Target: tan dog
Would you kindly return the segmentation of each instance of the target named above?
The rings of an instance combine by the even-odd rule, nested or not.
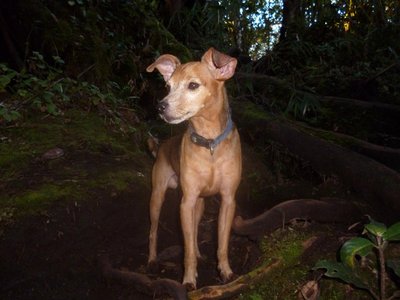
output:
[[[157,108],[160,115],[167,123],[176,124],[189,119],[189,126],[183,136],[173,137],[162,144],[158,152],[152,175],[152,184],[153,188],[150,203],[151,227],[149,241],[149,264],[156,263],[157,255],[157,232],[159,216],[165,193],[167,188],[176,188],[179,182],[182,188],[183,196],[180,207],[181,222],[185,245],[184,264],[185,268],[183,282],[190,289],[196,288],[197,266],[197,259],[200,255],[197,240],[198,226],[204,210],[204,197],[220,193],[221,201],[218,224],[218,267],[223,281],[228,281],[233,275],[228,259],[228,245],[232,221],[235,209],[235,194],[241,178],[241,149],[239,135],[231,120],[229,105],[224,82],[233,76],[237,63],[236,59],[210,48],[203,56],[200,62],[191,62],[181,65],[179,60],[175,56],[167,54],[161,56],[146,69],[150,73],[156,68],[163,76],[170,90],[168,95],[160,102]]]

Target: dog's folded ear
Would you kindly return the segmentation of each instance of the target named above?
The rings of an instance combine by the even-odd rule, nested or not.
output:
[[[161,73],[165,81],[167,81],[170,79],[176,68],[178,66],[181,64],[178,58],[172,55],[168,54],[164,54],[159,57],[155,62],[146,68],[147,73],[148,72],[153,72],[155,68]]]
[[[201,61],[207,64],[209,69],[213,74],[216,80],[226,80],[232,77],[234,74],[237,63],[236,59],[230,56],[220,52],[211,47],[202,57]]]

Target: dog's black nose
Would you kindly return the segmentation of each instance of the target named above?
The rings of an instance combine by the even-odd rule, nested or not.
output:
[[[157,109],[160,114],[162,114],[166,109],[168,107],[168,103],[164,101],[162,101],[157,105]]]

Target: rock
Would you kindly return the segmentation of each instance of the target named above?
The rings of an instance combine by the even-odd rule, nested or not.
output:
[[[64,150],[60,148],[56,147],[57,148],[53,148],[47,151],[41,156],[42,160],[51,160],[56,159],[63,156],[64,154]]]

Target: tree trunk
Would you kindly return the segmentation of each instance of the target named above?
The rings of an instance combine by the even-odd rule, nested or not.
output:
[[[376,0],[374,1],[375,13],[375,22],[378,27],[384,26],[386,22],[385,11],[385,7],[384,0]]]
[[[17,69],[22,69],[24,64],[21,58],[20,57],[18,52],[10,35],[9,32],[7,24],[2,14],[1,9],[0,10],[0,30],[3,37],[4,42],[9,55]]]
[[[302,15],[301,6],[301,0],[284,0],[283,3],[282,16],[282,20],[279,38],[279,43],[286,39],[292,40],[297,38],[300,30],[303,23],[304,16]]]

